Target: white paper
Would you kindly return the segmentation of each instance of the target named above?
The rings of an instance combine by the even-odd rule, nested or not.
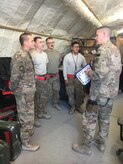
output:
[[[76,73],[76,76],[80,82],[84,85],[85,85],[91,80],[89,76],[87,76],[85,72],[86,72],[87,69],[91,68],[89,64],[87,64],[87,65]]]

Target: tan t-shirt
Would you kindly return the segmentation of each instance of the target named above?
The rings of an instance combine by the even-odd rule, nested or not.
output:
[[[47,49],[43,51],[48,55],[49,62],[48,65],[48,71],[47,72],[52,74],[57,73],[59,69],[59,65],[61,61],[61,57],[60,53],[56,50],[55,49],[51,50]]]

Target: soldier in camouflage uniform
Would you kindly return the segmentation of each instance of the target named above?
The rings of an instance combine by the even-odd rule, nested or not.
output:
[[[35,71],[36,85],[35,102],[35,117],[34,126],[39,127],[40,127],[40,123],[39,119],[43,118],[44,119],[50,119],[51,117],[52,116],[48,115],[46,110],[47,100],[48,95],[47,92],[47,65],[49,61],[48,58],[47,54],[44,52],[43,51],[44,46],[44,42],[42,38],[40,37],[36,37],[34,38],[35,46],[35,50],[33,50],[30,52],[32,57],[33,62]]]
[[[14,95],[15,95],[17,107],[18,117],[21,125],[20,134],[22,144],[22,148],[23,150],[34,151],[38,150],[40,146],[38,145],[34,145],[30,143],[30,137],[33,133],[34,119],[34,103],[35,85],[34,74],[34,70],[31,58],[29,53],[30,49],[34,48],[34,42],[31,34],[27,33],[23,33],[22,35],[21,33],[19,40],[20,40],[21,48],[19,51],[17,51],[13,57],[11,64],[11,72],[10,87]]]
[[[116,47],[110,40],[111,30],[110,28],[106,26],[101,26],[103,27],[98,28],[96,32],[96,38],[97,44],[101,45],[100,46],[97,55],[95,59],[95,69],[94,71],[90,70],[87,70],[86,74],[91,77],[92,81],[90,91],[90,97],[87,106],[86,110],[83,115],[83,119],[82,121],[83,127],[84,141],[82,145],[74,144],[72,145],[73,150],[79,153],[87,155],[91,155],[92,153],[91,145],[94,143],[95,146],[102,152],[104,152],[106,147],[105,144],[105,138],[108,134],[109,130],[110,119],[110,115],[112,110],[113,102],[116,95],[117,97],[119,85],[119,78],[121,71],[121,58],[119,50]],[[99,132],[98,130],[96,137],[95,135],[96,123],[98,119]]]

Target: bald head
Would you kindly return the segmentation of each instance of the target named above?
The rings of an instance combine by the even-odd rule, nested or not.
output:
[[[97,44],[102,44],[108,41],[109,40],[110,40],[111,35],[111,31],[110,27],[106,26],[101,26],[103,27],[99,27],[96,31],[96,38]]]

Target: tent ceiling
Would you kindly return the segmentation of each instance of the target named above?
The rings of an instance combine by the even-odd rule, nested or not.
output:
[[[93,12],[103,25],[108,25],[113,28],[112,29],[116,31],[116,35],[122,28],[123,30],[123,0],[98,0],[100,1],[92,0],[83,0],[90,9]]]
[[[115,31],[120,28],[121,29],[123,25],[123,17],[122,19],[123,11],[123,1],[121,0],[97,0],[99,1],[93,0],[38,0],[4,0],[0,0],[0,16],[1,14],[0,21],[0,25],[4,25],[4,26],[16,28],[18,29],[29,30],[33,32],[37,32],[49,35],[53,35],[63,37],[70,38],[74,36],[87,37],[91,37],[94,33],[96,27],[103,25],[110,25]]]
[[[46,36],[52,36],[57,38],[58,47],[62,47],[61,52],[63,51],[64,47],[60,46],[63,45],[68,46],[67,40],[68,42],[73,37],[89,38],[93,36],[96,28],[102,25],[109,25],[114,31],[113,35],[117,35],[119,32],[123,33],[123,0],[65,0],[4,0],[0,0],[0,55],[7,54],[12,54],[17,47],[17,41],[18,37],[22,31],[29,31],[35,34]],[[6,48],[6,44],[9,45],[9,48]],[[64,41],[63,43],[62,38]]]

